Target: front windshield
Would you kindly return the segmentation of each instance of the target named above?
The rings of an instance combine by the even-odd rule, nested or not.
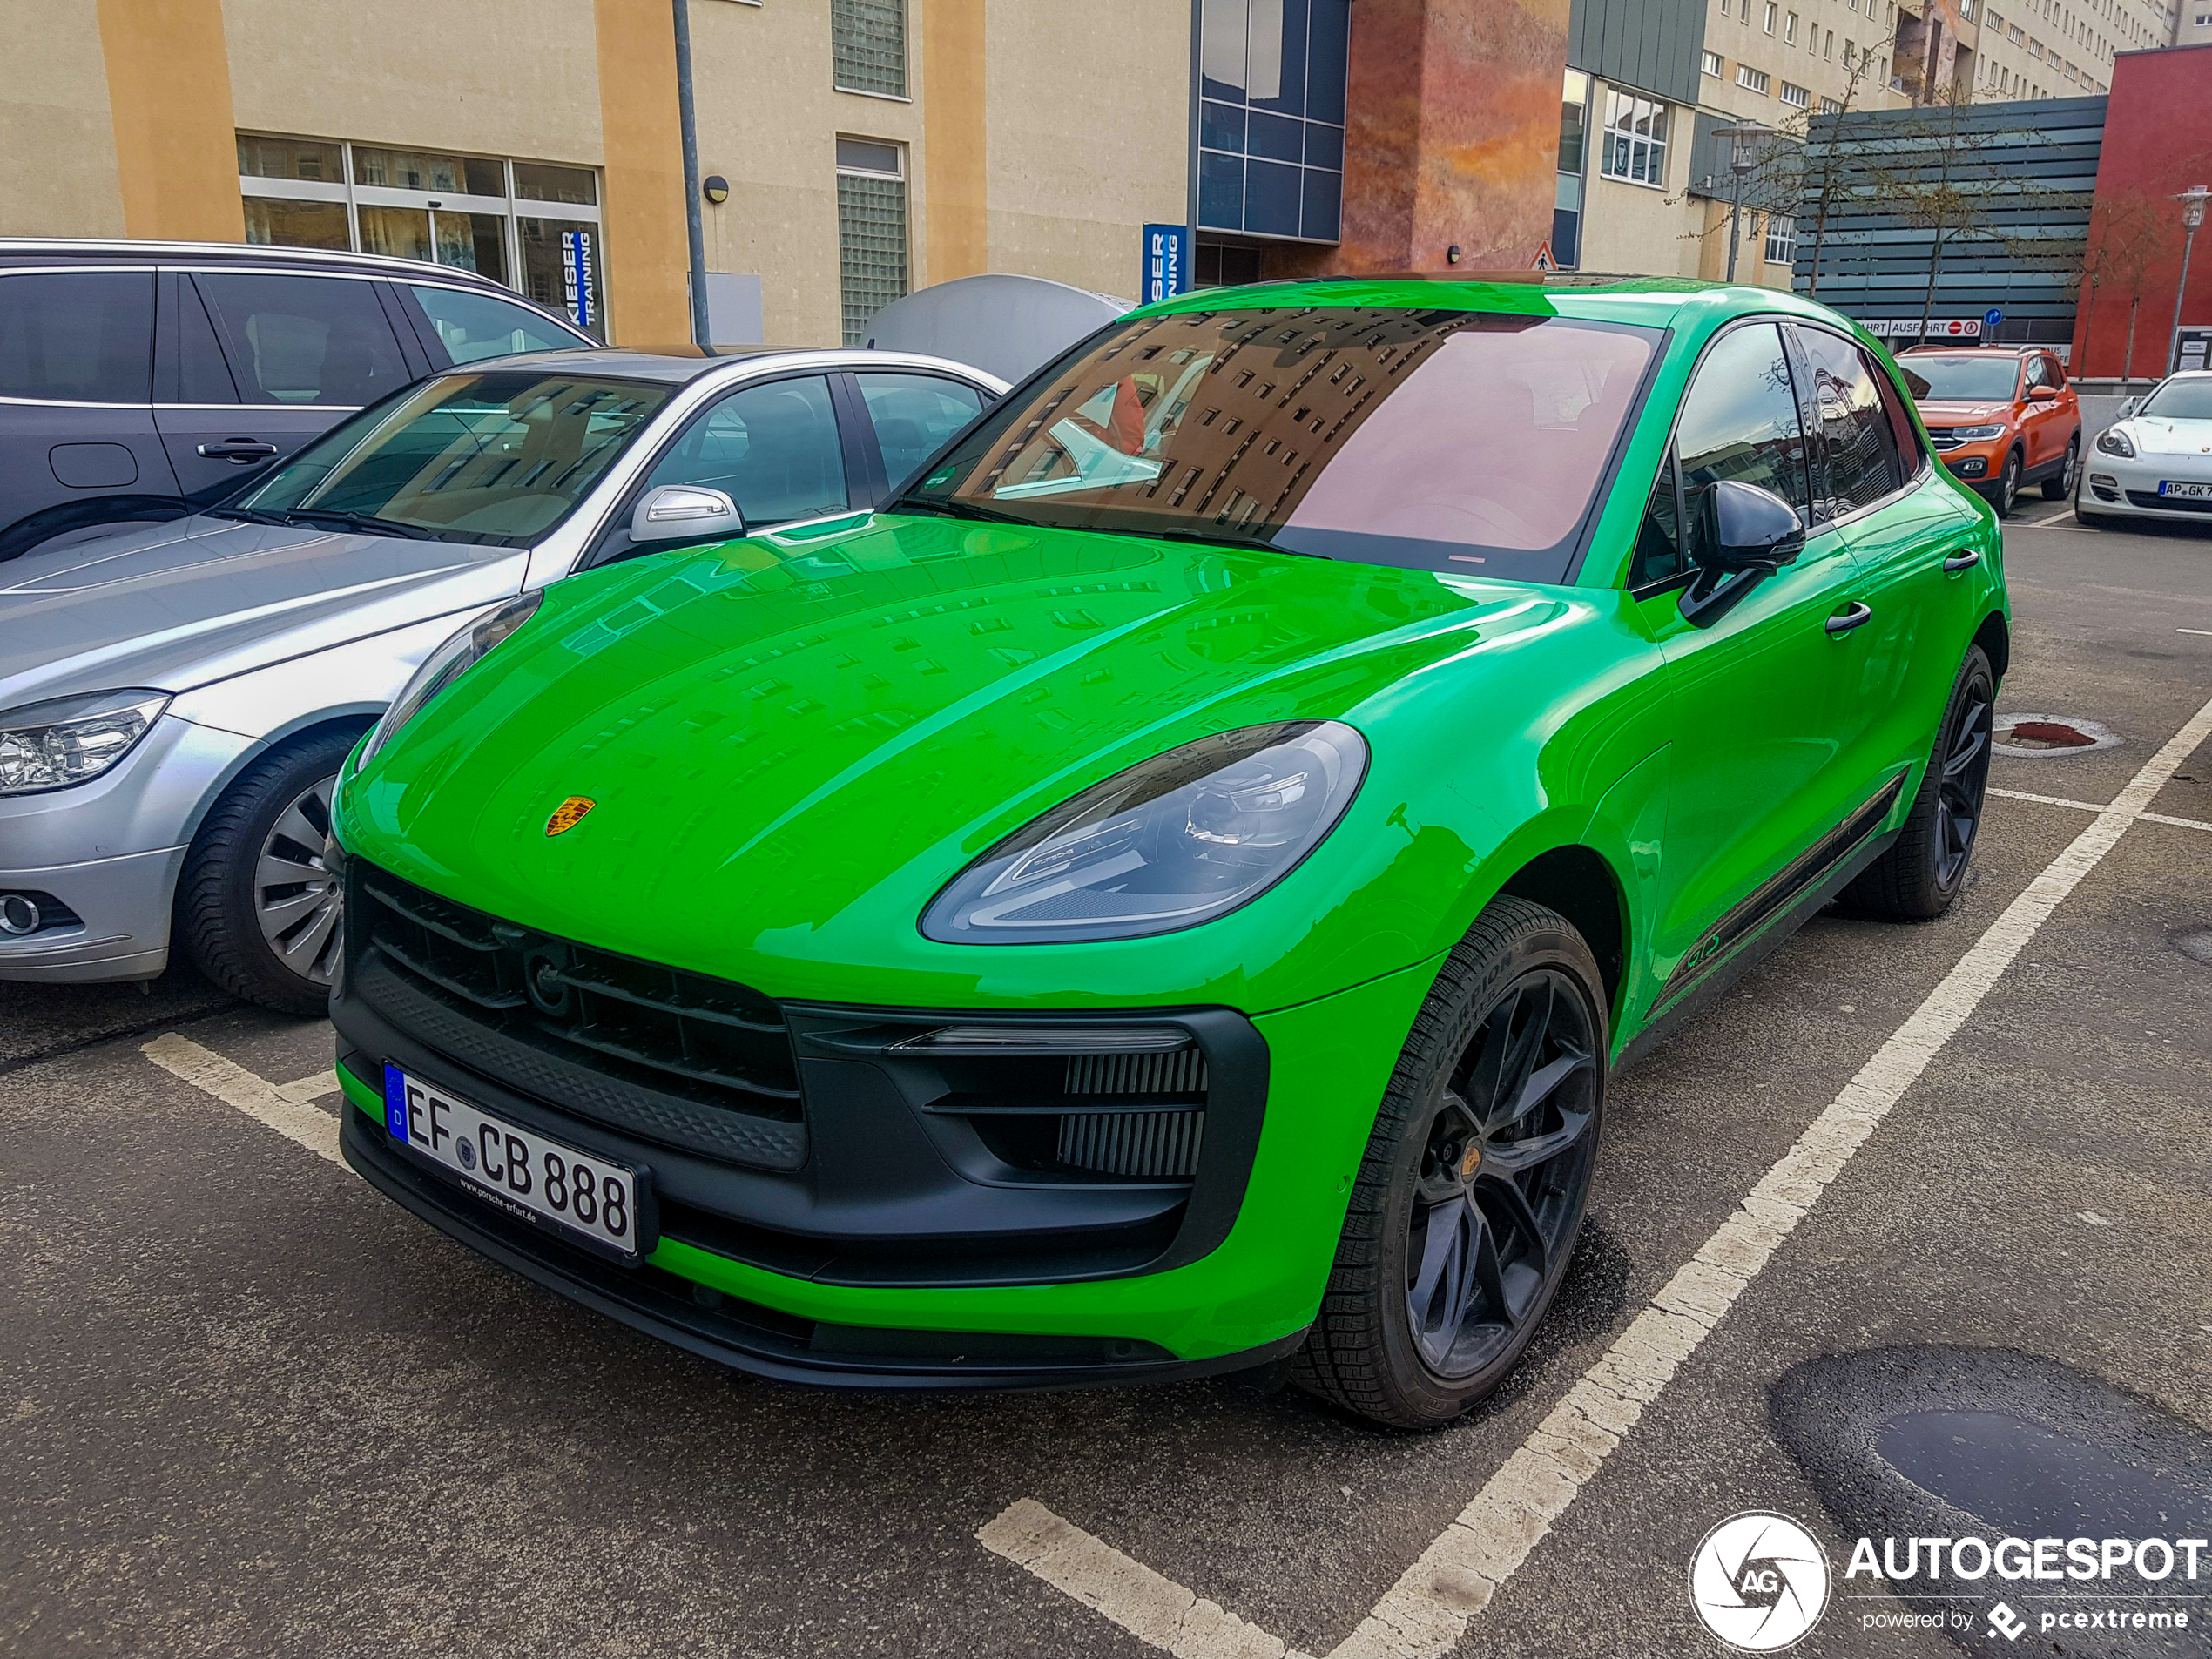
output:
[[[2171,420],[2212,420],[2212,376],[2199,378],[2168,380],[2153,391],[2138,410],[2138,414]]]
[[[369,530],[505,546],[529,545],[558,523],[595,485],[675,390],[671,385],[574,374],[489,372],[442,376],[335,429],[238,501],[231,510],[241,516],[357,526]]]
[[[1069,528],[1245,543],[1356,562],[1548,581],[1561,580],[1660,337],[1655,330],[1559,318],[1407,308],[1288,307],[1181,313],[1129,320],[1093,339],[984,418],[901,502],[908,507]]]
[[[1928,390],[1918,393],[1919,401],[1948,401],[1978,402],[2008,402],[2013,401],[2020,367],[2020,359],[2010,354],[1947,355],[1910,354],[1900,360],[1901,365],[1926,382]]]

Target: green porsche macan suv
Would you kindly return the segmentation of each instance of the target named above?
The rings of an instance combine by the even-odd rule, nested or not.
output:
[[[705,482],[664,501],[630,455],[639,520],[698,513],[722,537],[644,547],[610,530],[605,567],[478,617],[435,653],[349,764],[336,808],[348,921],[336,1021],[347,1160],[401,1205],[523,1274],[698,1353],[780,1379],[880,1387],[1123,1383],[1271,1366],[1357,1414],[1408,1427],[1448,1421],[1513,1366],[1561,1281],[1585,1209],[1610,1071],[1831,900],[1901,920],[1939,915],[1961,890],[1979,815],[2009,625],[1991,509],[1932,462],[1909,397],[1883,351],[1831,312],[1780,293],[1659,280],[1320,280],[1194,293],[1130,314],[1020,386],[939,451],[888,508],[729,540],[732,504]],[[725,420],[714,440],[754,478],[775,435]]]

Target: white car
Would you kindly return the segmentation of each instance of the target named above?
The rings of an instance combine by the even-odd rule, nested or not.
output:
[[[2170,375],[2145,397],[2128,400],[2121,406],[2119,421],[2096,437],[2075,490],[2074,509],[2077,520],[2088,526],[2107,525],[2120,518],[2197,521],[2212,526],[2212,371],[2189,371]]]

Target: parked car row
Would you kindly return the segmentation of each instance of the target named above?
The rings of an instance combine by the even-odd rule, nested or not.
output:
[[[2101,528],[2128,520],[2212,523],[2212,370],[2175,373],[2145,395],[2124,400],[2114,424],[2096,437],[2074,502],[2076,517],[2084,524]]]
[[[341,759],[429,651],[471,611],[653,547],[872,507],[1005,386],[995,377],[934,359],[877,352],[799,352],[689,359],[610,350],[489,284],[404,262],[280,251],[0,246],[0,474],[17,551],[0,570],[0,979],[89,981],[151,977],[179,947],[219,986],[277,1008],[320,1010],[341,943],[340,895],[325,860],[330,796]]]

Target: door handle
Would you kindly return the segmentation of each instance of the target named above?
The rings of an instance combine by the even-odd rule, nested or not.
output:
[[[197,448],[198,454],[206,458],[225,460],[239,464],[270,458],[278,453],[277,445],[257,440],[234,437],[219,442],[200,444]]]
[[[1972,568],[1979,563],[1982,555],[1979,550],[1968,549],[1959,550],[1944,559],[1942,568],[1947,573],[1956,573]]]
[[[1832,636],[1838,636],[1857,629],[1871,620],[1872,613],[1871,608],[1862,603],[1853,602],[1847,609],[1827,618],[1825,624],[1826,631]]]

